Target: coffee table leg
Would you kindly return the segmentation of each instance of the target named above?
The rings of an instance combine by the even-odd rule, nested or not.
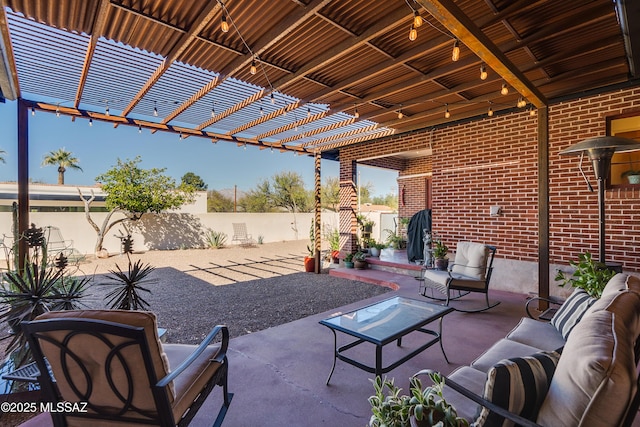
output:
[[[326,381],[326,385],[329,385],[330,380],[334,371],[336,364],[337,354],[338,350],[337,345],[337,337],[335,332],[332,328],[331,330],[334,336],[334,355],[333,364],[329,375]]]
[[[440,343],[441,350],[447,363],[449,364],[450,363],[445,352],[443,347],[442,336],[442,325],[443,317],[440,317],[439,322],[439,345]]]
[[[378,345],[376,347],[376,362],[375,373],[376,377],[381,376],[382,372],[382,346]]]

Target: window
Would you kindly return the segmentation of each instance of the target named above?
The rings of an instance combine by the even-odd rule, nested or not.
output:
[[[608,188],[636,186],[640,186],[640,151],[632,151],[634,152],[618,153],[613,155],[610,174],[608,184]],[[623,115],[607,118],[607,131],[608,135],[633,139],[640,142],[640,111]]]

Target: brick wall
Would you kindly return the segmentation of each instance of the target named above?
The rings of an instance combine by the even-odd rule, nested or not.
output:
[[[398,190],[405,189],[405,205],[399,207],[399,216],[405,217],[425,208],[425,177],[432,173],[433,228],[451,245],[460,240],[474,240],[498,245],[500,257],[516,260],[536,262],[537,258],[537,192],[537,117],[525,112],[516,112],[430,131],[416,131],[341,150],[341,178],[344,164],[361,158],[431,147],[432,157],[407,161],[399,173]],[[559,151],[586,138],[606,134],[606,118],[634,111],[640,112],[640,88],[631,88],[549,106],[550,259],[552,263],[566,264],[582,252],[589,251],[595,254],[598,250],[597,192],[590,193],[577,169],[578,161],[576,157],[559,157]],[[625,270],[640,271],[640,256],[637,249],[640,242],[640,189],[614,189],[606,191],[607,223],[607,258],[623,263]],[[501,206],[503,214],[494,218],[489,215],[490,206]],[[585,172],[595,187],[591,166],[585,162]],[[395,169],[398,165],[389,163],[389,167]]]

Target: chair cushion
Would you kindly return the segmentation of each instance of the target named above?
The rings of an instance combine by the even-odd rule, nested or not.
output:
[[[156,316],[152,312],[119,310],[70,310],[68,311],[55,311],[46,313],[38,317],[37,320],[60,318],[80,318],[107,321],[137,327],[144,327],[146,338],[149,345],[154,369],[158,381],[170,372],[169,362],[162,348],[162,345],[158,337]],[[175,395],[174,384],[170,382],[168,389],[169,401],[173,402]],[[150,401],[148,407],[155,408],[155,404]],[[106,355],[95,354],[96,359]],[[94,350],[98,347],[91,348],[87,346],[87,350]],[[139,374],[143,375],[145,370],[141,369]]]
[[[636,390],[636,371],[634,357],[634,343],[638,336],[638,330],[630,330],[623,320],[610,311],[604,310],[590,313],[575,327],[568,339],[557,367],[546,398],[541,407],[536,422],[542,425],[556,425],[602,427],[620,425],[629,407],[630,402]],[[621,293],[617,298],[631,298],[635,303],[635,317],[640,313],[640,295],[634,292],[627,291]]]
[[[564,339],[566,340],[572,330],[582,318],[586,312],[597,300],[589,295],[586,291],[580,288],[576,288],[573,292],[562,305],[549,322],[558,329]]]
[[[488,373],[484,389],[484,398],[514,413],[530,420],[534,420],[546,395],[560,357],[560,353],[553,352],[541,352],[528,356],[502,360],[491,368]],[[514,425],[511,421],[506,420],[501,416],[483,407],[478,414],[475,425],[487,427],[506,427]]]
[[[565,341],[559,331],[554,326],[547,322],[538,321],[527,317],[523,317],[518,324],[506,337],[507,339],[537,348],[544,351],[551,351],[559,348],[565,346]]]
[[[531,346],[506,339],[500,339],[471,363],[471,367],[486,373],[497,363],[505,359],[515,357],[524,357],[539,352],[539,349]]]
[[[452,273],[457,273],[475,280],[485,281],[487,262],[489,255],[489,249],[484,244],[472,242],[458,242],[457,245],[454,263],[451,269]]]
[[[461,366],[448,375],[447,377],[478,396],[482,395],[487,376],[485,372],[479,371],[468,366]],[[445,386],[443,393],[445,400],[454,407],[455,407],[458,415],[468,420],[472,420],[477,416],[480,406],[471,400],[459,393],[449,387]]]

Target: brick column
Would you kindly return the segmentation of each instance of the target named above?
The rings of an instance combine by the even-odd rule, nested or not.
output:
[[[357,190],[356,186],[357,178],[357,164],[355,160],[344,160],[340,159],[340,178],[339,201],[339,221],[340,243],[340,250],[346,253],[352,252],[357,249],[357,221],[356,217],[357,209]]]

